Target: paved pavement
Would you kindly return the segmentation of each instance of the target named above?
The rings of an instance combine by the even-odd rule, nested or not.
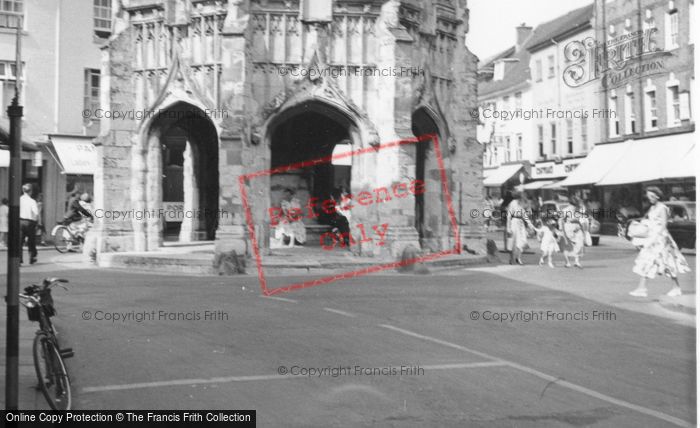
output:
[[[671,285],[663,279],[650,282],[650,298],[640,300],[627,295],[637,282],[630,268],[636,252],[619,241],[605,242],[586,253],[583,270],[539,268],[534,254],[525,256],[526,266],[493,265],[435,272],[431,275],[384,274],[351,279],[277,296],[261,298],[255,276],[227,277],[194,277],[157,275],[93,269],[66,256],[23,269],[22,282],[35,281],[56,270],[73,281],[69,292],[55,291],[59,315],[56,320],[63,344],[75,348],[76,356],[67,363],[74,382],[76,407],[90,409],[257,408],[260,426],[569,426],[631,427],[696,425],[695,316],[663,308],[659,298]],[[34,381],[25,340],[23,348],[22,407],[28,408],[43,405],[30,388]],[[694,296],[695,273],[682,277],[684,293]],[[268,278],[272,286],[282,286],[300,277],[280,276]],[[22,338],[31,337],[32,329],[23,315]],[[304,375],[307,369],[322,369],[321,374]],[[0,326],[4,328],[4,307],[0,308]],[[117,313],[118,322],[103,319]]]

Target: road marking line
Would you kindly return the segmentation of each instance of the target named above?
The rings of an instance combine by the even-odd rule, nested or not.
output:
[[[293,303],[298,303],[298,301],[291,299],[282,297],[272,296],[259,296],[262,298],[267,299],[271,299],[275,300],[288,302]]]
[[[693,427],[691,423],[667,414],[606,395],[582,386],[566,381],[560,379],[535,369],[513,362],[505,360],[449,342],[439,339],[406,330],[387,324],[380,324],[379,326],[402,334],[467,352],[492,360],[529,374],[536,376],[549,382],[554,382],[558,385],[612,404],[635,411],[670,423],[682,427]]]
[[[160,381],[126,384],[97,386],[93,387],[85,387],[81,389],[83,393],[103,392],[125,390],[152,388],[176,386],[186,386],[206,384],[258,381],[294,379],[307,379],[307,376],[288,376],[275,374],[273,375],[235,376],[223,377],[219,377],[204,379],[181,379],[166,381]],[[507,364],[500,362],[478,362],[476,363],[464,363],[421,366],[421,368],[429,370],[443,370],[456,369],[475,368],[497,366]]]
[[[185,379],[165,381],[159,381],[139,383],[115,385],[109,385],[93,387],[86,387],[81,390],[85,393],[136,389],[188,385],[222,383],[241,382],[267,380],[293,379],[297,378],[302,379],[306,377],[300,376],[284,376],[277,374],[273,375],[241,376],[220,377],[205,379]]]
[[[357,316],[356,315],[351,313],[335,309],[324,307],[323,310],[333,313],[352,318],[354,318]]]
[[[440,370],[461,369],[472,368],[491,367],[508,366],[508,364],[504,362],[496,361],[490,361],[486,362],[464,363],[434,365],[419,366],[422,368],[429,370]]]

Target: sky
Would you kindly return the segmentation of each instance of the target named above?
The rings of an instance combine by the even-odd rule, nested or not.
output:
[[[482,60],[506,49],[515,44],[515,27],[523,23],[533,27],[562,15],[574,9],[593,3],[593,0],[468,0],[467,2],[470,13],[469,32],[467,36],[467,47]]]

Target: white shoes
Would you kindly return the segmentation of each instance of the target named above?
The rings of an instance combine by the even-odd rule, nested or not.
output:
[[[681,291],[680,287],[675,287],[665,295],[669,296],[667,297],[678,297],[682,295],[682,291]]]
[[[647,291],[646,289],[636,289],[629,293],[629,295],[636,297],[646,297],[648,296]]]

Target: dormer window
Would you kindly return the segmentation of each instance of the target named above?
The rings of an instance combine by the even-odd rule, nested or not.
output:
[[[505,62],[503,61],[497,61],[494,65],[494,72],[493,79],[494,81],[498,81],[503,80],[505,73]]]

